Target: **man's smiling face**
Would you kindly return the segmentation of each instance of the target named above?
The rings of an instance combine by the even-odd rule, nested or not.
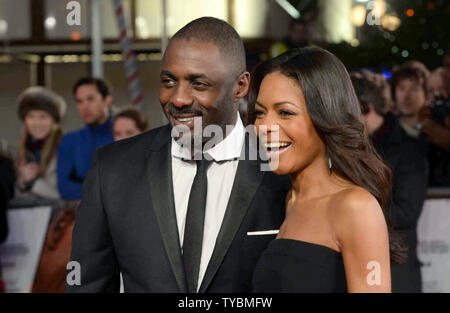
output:
[[[219,125],[223,130],[226,124],[234,125],[237,114],[237,107],[234,103],[233,94],[233,89],[236,78],[232,74],[231,67],[227,65],[223,56],[216,45],[210,42],[201,42],[196,40],[174,39],[169,43],[162,61],[160,92],[160,102],[166,116],[173,127],[184,126],[189,128],[192,136],[201,136],[203,129],[209,125]],[[198,129],[194,135],[194,121],[202,121],[202,129]],[[209,138],[202,138],[203,143]]]

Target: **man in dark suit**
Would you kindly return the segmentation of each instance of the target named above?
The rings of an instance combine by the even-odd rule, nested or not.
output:
[[[271,172],[261,170],[262,161],[251,157],[256,148],[255,137],[246,132],[238,113],[238,102],[247,94],[250,76],[245,67],[245,53],[242,41],[236,32],[229,24],[214,18],[200,18],[186,25],[173,36],[164,54],[161,73],[160,101],[170,124],[126,140],[119,141],[97,150],[94,156],[93,165],[84,183],[82,200],[78,210],[74,231],[71,260],[80,263],[81,285],[67,285],[67,292],[117,292],[119,288],[119,273],[122,274],[125,292],[250,292],[252,273],[256,262],[270,240],[274,239],[284,216],[284,200],[290,186],[289,177],[277,176]],[[226,133],[225,138],[207,138],[208,127]],[[196,155],[199,150],[208,153],[200,161]]]
[[[391,211],[393,221],[396,228],[405,235],[405,239],[408,249],[407,260],[407,264],[392,264],[391,271],[392,293],[414,293],[421,292],[422,288],[421,271],[421,263],[418,258],[417,253],[417,227],[426,196],[427,184],[427,178],[426,159],[421,153],[421,151],[413,141],[403,130],[395,116],[389,114],[384,117],[383,125],[374,133],[372,137],[377,150],[391,167],[393,174],[393,185],[392,187],[393,195]]]

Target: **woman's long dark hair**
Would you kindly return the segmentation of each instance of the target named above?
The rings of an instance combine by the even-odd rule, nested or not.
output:
[[[405,263],[406,251],[400,234],[393,230],[390,211],[392,189],[392,173],[390,169],[382,160],[373,146],[361,118],[360,106],[346,68],[336,57],[327,51],[319,48],[297,48],[289,51],[275,58],[260,64],[255,70],[252,76],[249,98],[248,118],[247,122],[253,124],[256,118],[255,113],[255,104],[263,78],[270,73],[279,71],[284,75],[297,81],[301,87],[306,100],[306,105],[312,121],[318,134],[327,148],[327,155],[331,159],[333,171],[338,175],[367,190],[377,199],[383,211],[389,229],[390,254],[392,262]]]

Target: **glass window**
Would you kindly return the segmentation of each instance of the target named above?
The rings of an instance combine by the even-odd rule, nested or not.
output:
[[[74,25],[72,26],[67,24],[67,16],[70,11],[66,9],[68,1],[54,0],[46,0],[44,21],[46,38],[55,40],[56,39],[65,40],[69,39],[76,40],[90,38],[91,24],[91,15],[90,17],[91,8],[90,1],[86,0],[77,0],[81,8],[81,26]],[[113,1],[102,1],[102,30],[104,38],[113,39],[117,39],[119,34]],[[123,1],[125,18],[129,21],[131,20],[130,16],[130,0]],[[132,27],[129,25],[130,32]]]
[[[242,38],[259,38],[264,37],[266,33],[267,24],[267,20],[268,0],[246,0],[244,1],[235,1],[232,14],[233,14],[234,25],[233,25]]]
[[[191,21],[202,16],[213,16],[228,21],[228,0],[188,0],[184,1],[176,0],[167,0],[167,23],[168,35],[171,36],[178,30]],[[153,38],[157,38],[161,37],[163,19],[162,0],[136,0],[136,33],[137,37],[142,39]]]
[[[30,0],[23,0],[19,1],[15,0],[0,0],[0,40],[16,40],[29,39],[31,36],[31,28],[30,5]]]

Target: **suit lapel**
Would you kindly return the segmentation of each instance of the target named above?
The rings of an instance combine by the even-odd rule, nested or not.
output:
[[[259,160],[249,160],[248,149],[245,148],[250,146],[254,147],[254,143],[246,136],[245,143],[238,166],[229,200],[227,205],[226,212],[216,242],[215,247],[199,290],[200,293],[205,292],[211,282],[222,262],[237,232],[253,198],[262,180],[264,174],[261,170]]]
[[[162,130],[148,154],[147,161],[147,172],[152,202],[154,210],[159,226],[164,245],[170,264],[178,285],[180,292],[187,292],[185,275],[181,252],[175,209],[174,198],[172,175],[170,131],[170,125]]]

